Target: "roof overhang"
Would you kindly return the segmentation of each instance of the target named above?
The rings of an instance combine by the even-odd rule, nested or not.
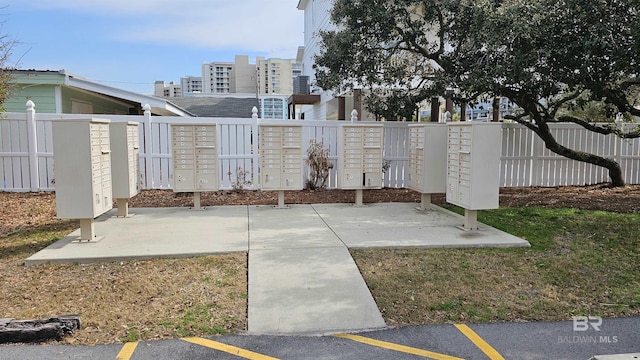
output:
[[[96,83],[73,75],[65,72],[66,77],[65,81],[65,85],[71,87],[109,96],[115,98],[140,104],[141,108],[148,104],[151,108],[152,115],[191,117],[194,115],[166,100],[152,96],[145,95]]]
[[[320,102],[321,98],[321,96],[316,94],[293,94],[295,95],[291,95],[288,99],[288,104],[299,105],[311,105]]]

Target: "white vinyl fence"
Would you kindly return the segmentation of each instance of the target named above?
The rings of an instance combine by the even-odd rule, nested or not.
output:
[[[183,118],[151,116],[149,111],[139,116],[47,114],[37,114],[32,106],[28,106],[26,113],[5,113],[0,120],[0,191],[52,191],[55,187],[53,156],[52,123],[58,119],[95,117],[108,119],[114,122],[134,121],[140,123],[140,184],[142,189],[171,189],[172,182],[170,125],[182,123],[216,123],[220,131],[220,182],[223,189],[231,189],[240,170],[247,173],[245,189],[255,189],[258,170],[258,119]],[[527,186],[556,186],[593,184],[609,181],[606,169],[564,158],[550,152],[533,132],[517,124],[504,123],[502,136],[501,185],[506,187]],[[615,159],[621,165],[626,183],[640,184],[640,139],[621,139],[611,135],[604,136],[586,130],[576,125],[566,124],[551,127],[557,139],[563,145]],[[390,165],[383,178],[383,186],[397,188],[406,187],[408,159],[408,123],[398,122],[384,122],[384,158]],[[331,162],[337,164],[337,131],[340,121],[303,120],[303,147],[313,140],[320,142],[329,150]],[[337,171],[331,170],[328,187],[335,188],[337,183]]]

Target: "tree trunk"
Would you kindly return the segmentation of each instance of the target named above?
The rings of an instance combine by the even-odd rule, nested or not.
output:
[[[0,344],[9,343],[42,342],[53,340],[60,340],[66,335],[71,335],[81,328],[80,316],[76,315],[66,315],[47,319],[27,320],[0,319]]]
[[[620,166],[616,161],[597,155],[585,152],[573,150],[562,145],[557,142],[551,133],[545,121],[540,121],[535,129],[533,129],[544,142],[547,149],[559,155],[575,160],[592,164],[606,168],[609,172],[612,187],[621,187],[625,185]]]

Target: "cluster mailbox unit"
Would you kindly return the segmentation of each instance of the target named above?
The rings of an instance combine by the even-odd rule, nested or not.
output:
[[[501,123],[480,123],[460,122],[448,124],[447,167],[447,178],[446,201],[465,209],[465,230],[478,230],[477,219],[477,210],[499,208],[499,175],[501,144]]]
[[[218,179],[217,128],[215,124],[171,124],[172,143],[173,175],[174,182],[173,187],[174,192],[194,192],[194,210],[201,210],[200,203],[200,191],[218,191]]]
[[[276,121],[267,122],[261,121],[259,125],[259,133],[260,139],[259,143],[260,165],[260,184],[262,190],[278,190],[278,208],[287,208],[284,204],[284,190],[302,190],[303,186],[302,141],[302,125],[290,122]]]
[[[123,217],[129,216],[128,209],[128,199],[136,195],[139,189],[138,183],[139,157],[139,145],[138,122],[110,123],[110,125],[111,158],[112,170],[112,194],[116,202],[118,210],[118,216]]]
[[[382,185],[383,143],[383,123],[352,122],[343,124],[338,129],[338,187],[342,189],[356,189],[356,206],[362,206],[362,189],[380,189]]]
[[[58,218],[65,219],[80,219],[80,241],[98,241],[95,233],[93,219],[112,209],[112,184],[111,171],[110,120],[91,118],[89,119],[79,119],[57,120],[53,121],[53,141],[55,172],[56,204]]]
[[[447,125],[442,123],[425,123],[421,124],[409,124],[409,147],[408,188],[421,193],[422,197],[420,210],[425,210],[431,202],[431,194],[438,193],[444,193],[446,189],[447,145]]]

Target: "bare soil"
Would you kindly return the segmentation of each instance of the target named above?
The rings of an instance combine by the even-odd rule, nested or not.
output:
[[[601,185],[557,187],[542,187],[502,188],[500,192],[500,206],[509,207],[531,206],[553,208],[576,208],[588,210],[599,210],[626,213],[640,212],[640,185],[630,185],[619,188],[612,188],[602,183]],[[277,192],[249,191],[220,191],[203,193],[201,199],[203,206],[235,205],[277,205]],[[351,203],[355,201],[355,192],[351,190],[306,190],[285,192],[285,202],[289,204],[339,203]],[[193,199],[191,193],[178,193],[162,190],[143,191],[131,201],[131,207],[156,207],[191,206]],[[420,202],[420,194],[414,191],[406,189],[392,189],[387,188],[378,190],[363,190],[363,203],[400,202]],[[431,201],[436,204],[445,204],[445,194],[434,194]]]
[[[576,208],[590,210],[599,210],[623,213],[640,213],[640,185],[630,185],[618,188],[613,188],[603,185],[555,187],[502,188],[500,192],[500,207],[519,207]],[[33,230],[43,225],[52,225],[56,227],[68,227],[72,222],[55,220],[55,194],[47,192],[37,193],[16,193],[0,192],[0,202],[4,210],[0,214],[0,236],[5,237],[17,231]],[[277,192],[251,191],[218,191],[201,193],[201,202],[203,206],[242,205],[277,205]],[[169,190],[145,190],[130,200],[130,207],[186,207],[194,205],[192,193],[175,193]],[[285,191],[285,203],[291,204],[336,203],[350,203],[355,201],[355,192],[351,190],[322,190]],[[364,190],[362,200],[366,203],[397,202],[420,202],[420,194],[412,190],[387,188],[378,190]],[[445,194],[434,194],[431,201],[436,204],[445,204]]]

